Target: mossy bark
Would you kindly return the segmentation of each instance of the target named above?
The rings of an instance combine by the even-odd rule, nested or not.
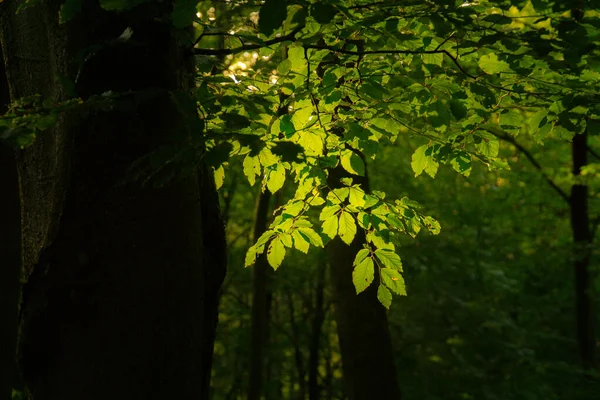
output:
[[[127,179],[132,163],[161,147],[185,142],[186,118],[170,94],[188,89],[193,70],[170,27],[170,2],[151,1],[125,12],[104,12],[95,1],[86,1],[73,21],[59,26],[57,14],[61,1],[48,1],[15,15],[15,2],[3,5],[1,30],[11,94],[16,98],[37,93],[61,100],[66,96],[56,77],[65,77],[75,82],[76,93],[84,99],[107,92],[132,94],[127,107],[63,115],[54,129],[45,133],[18,157],[23,209],[23,255],[28,279],[20,337],[21,368],[32,399],[207,399],[218,295],[225,268],[224,237],[214,185],[207,168],[203,167],[155,186],[142,186],[140,182]],[[127,41],[115,40],[129,27],[133,36]],[[140,93],[152,93],[144,98],[135,96]]]

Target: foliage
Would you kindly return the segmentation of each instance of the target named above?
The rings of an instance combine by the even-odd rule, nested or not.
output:
[[[495,170],[508,167],[498,155],[500,139],[526,133],[539,142],[549,137],[568,139],[586,129],[595,134],[598,117],[598,92],[589,84],[598,82],[598,52],[593,38],[597,38],[600,19],[597,11],[586,11],[582,20],[575,21],[568,10],[541,1],[514,6],[506,2],[455,3],[381,2],[373,4],[350,2],[289,3],[286,9],[267,1],[258,10],[258,29],[242,22],[227,24],[201,20],[201,35],[217,31],[230,32],[221,48],[204,48],[201,40],[194,51],[199,57],[226,56],[221,75],[206,75],[198,92],[212,151],[229,151],[228,157],[243,157],[244,171],[252,185],[261,176],[263,189],[278,192],[287,178],[294,181],[298,188],[267,231],[247,252],[246,265],[252,265],[257,255],[265,251],[274,269],[282,263],[289,247],[305,252],[312,246],[321,247],[336,236],[349,244],[359,228],[367,234],[366,248],[355,257],[353,279],[358,293],[372,283],[375,266],[385,287],[378,291],[381,301],[389,307],[388,290],[404,295],[400,258],[395,254],[394,237],[399,233],[415,235],[425,226],[433,233],[440,231],[438,222],[422,214],[417,203],[406,198],[389,202],[381,191],[367,192],[352,179],[345,179],[340,188],[332,188],[327,179],[330,170],[339,165],[348,173],[360,177],[366,173],[363,158],[375,159],[381,145],[394,142],[402,130],[426,140],[412,155],[412,167],[416,176],[424,172],[434,177],[442,163],[468,177],[476,160]],[[308,217],[315,208],[320,210],[318,227]],[[225,148],[220,134],[232,145]],[[249,59],[242,56],[251,51],[257,51]],[[213,166],[221,177],[221,164]],[[236,11],[235,3],[224,13]]]
[[[499,140],[526,133],[539,142],[551,138],[569,139],[585,130],[594,136],[600,127],[597,85],[600,79],[597,40],[600,34],[600,15],[596,9],[576,9],[544,0],[520,2],[500,1],[461,2],[445,0],[432,3],[383,1],[379,2],[349,1],[267,1],[262,4],[230,2],[225,6],[178,0],[171,18],[176,29],[194,21],[198,37],[191,45],[202,70],[199,87],[194,90],[202,120],[194,134],[209,148],[204,157],[214,168],[218,187],[223,183],[225,168],[235,157],[241,158],[248,181],[253,185],[259,177],[263,189],[276,193],[288,179],[296,184],[296,194],[279,211],[269,230],[248,251],[245,265],[251,265],[258,255],[266,251],[270,265],[278,269],[291,247],[306,253],[310,247],[322,247],[335,236],[350,244],[360,228],[367,234],[366,250],[356,256],[354,280],[358,293],[370,284],[375,267],[384,286],[379,292],[383,303],[389,306],[388,290],[403,295],[400,260],[395,253],[394,237],[403,232],[414,237],[424,226],[432,233],[440,232],[437,221],[421,213],[419,205],[410,199],[386,200],[384,192],[368,191],[349,177],[344,180],[343,187],[333,188],[327,177],[339,165],[348,173],[357,177],[366,175],[365,159],[375,159],[381,146],[394,142],[402,130],[425,140],[411,157],[415,177],[424,172],[434,178],[441,163],[468,177],[475,160],[493,170],[507,168],[507,163],[498,156]],[[106,10],[125,10],[141,4],[143,0],[108,0],[100,3]],[[79,2],[69,0],[60,11],[63,23],[76,16]],[[42,130],[50,119],[37,119],[32,125]],[[320,209],[318,222],[308,217]],[[222,37],[217,47],[205,47],[214,44],[214,37]],[[200,10],[194,20],[193,9]]]

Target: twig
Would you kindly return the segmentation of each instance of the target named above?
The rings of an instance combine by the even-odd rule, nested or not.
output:
[[[494,132],[490,130],[483,128],[488,132],[500,139],[505,141],[511,144],[521,152],[542,175],[548,184],[569,204],[571,203],[570,196],[565,192],[553,181],[549,175],[544,172],[542,167],[539,163],[529,151],[512,137],[508,135],[501,135]]]

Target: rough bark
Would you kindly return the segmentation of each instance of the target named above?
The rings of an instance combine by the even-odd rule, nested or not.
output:
[[[0,143],[0,194],[0,246],[0,323],[2,327],[0,334],[0,400],[10,399],[13,386],[13,379],[16,368],[16,350],[18,326],[18,312],[20,293],[20,284],[21,266],[20,201],[15,153],[13,149]],[[8,87],[1,48],[0,49],[0,114],[4,114],[10,101]]]
[[[55,82],[58,75],[75,81],[78,95],[85,99],[109,91],[116,93],[131,92],[127,109],[93,110],[85,116],[67,112],[52,131],[41,134],[36,143],[18,156],[22,199],[24,267],[28,275],[20,337],[20,365],[32,399],[122,399],[207,398],[219,286],[224,274],[224,238],[213,181],[205,168],[152,188],[125,179],[133,162],[164,145],[179,145],[185,140],[186,119],[171,97],[173,91],[187,89],[193,70],[175,39],[169,22],[170,3],[155,1],[118,13],[102,11],[96,1],[84,1],[82,10],[71,23],[59,27],[57,15],[61,0],[41,4],[15,15],[16,2],[3,3],[1,33],[12,97],[21,97],[37,93],[64,99],[63,88]],[[128,27],[133,33],[130,41],[114,41]],[[152,95],[141,99],[134,94],[150,91]]]
[[[588,204],[588,186],[583,184],[576,184],[571,188],[570,205],[570,213],[573,241],[573,263],[575,279],[576,314],[577,326],[577,340],[580,358],[584,369],[590,369],[596,366],[595,356],[596,344],[594,326],[595,322],[592,306],[592,286],[589,268],[591,260],[592,240]],[[579,176],[582,168],[587,164],[587,130],[583,133],[575,136],[572,143],[572,151],[573,167],[572,172],[575,177]]]
[[[269,314],[269,291],[268,284],[270,267],[264,253],[256,260],[253,270],[252,324],[251,331],[251,344],[249,385],[247,395],[247,400],[260,400],[262,393],[262,387],[264,367],[264,351],[268,332],[269,322],[268,318]],[[269,218],[269,208],[271,197],[270,191],[260,192],[256,202],[253,236],[254,242],[266,231]]]
[[[353,262],[357,252],[362,249],[366,239],[363,231],[360,229],[349,247],[337,237],[327,245],[331,269],[338,335],[340,344],[346,394],[349,400],[391,399],[396,400],[400,399],[400,393],[394,361],[386,311],[377,299],[376,295],[378,283],[376,279],[367,290],[357,296],[352,280]],[[338,166],[330,175],[328,182],[331,188],[340,187],[340,179],[348,175]],[[365,192],[369,190],[368,178],[352,176],[354,183],[360,183]]]

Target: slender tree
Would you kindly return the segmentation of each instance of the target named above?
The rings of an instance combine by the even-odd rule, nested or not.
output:
[[[256,262],[253,272],[252,320],[250,366],[250,376],[247,397],[248,400],[259,400],[262,393],[262,386],[264,367],[264,359],[266,338],[268,334],[269,321],[268,317],[269,313],[269,290],[268,286],[269,272],[270,267],[267,262],[266,255],[262,255]],[[271,194],[268,190],[259,194],[256,201],[253,237],[255,241],[266,231],[269,218],[269,207],[271,198]]]
[[[51,0],[14,13],[21,2],[0,3],[1,33],[11,97],[16,98],[37,94],[61,100],[66,97],[64,86],[57,84],[57,77],[73,82],[78,96],[85,100],[104,93],[120,94],[121,103],[83,113],[71,112],[61,116],[55,128],[46,132],[19,157],[22,200],[24,268],[29,278],[24,290],[24,307],[20,335],[20,365],[33,399],[121,399],[208,398],[208,394],[218,292],[225,271],[224,238],[213,181],[205,166],[152,186],[126,179],[132,164],[153,151],[174,144],[185,144],[191,116],[185,114],[180,104],[190,86],[193,69],[171,25],[172,1],[152,1],[116,12],[103,10],[96,1],[86,1],[71,21],[59,26],[58,13],[62,1]]]
[[[377,298],[378,278],[362,293],[357,296],[352,277],[353,263],[357,254],[366,242],[365,234],[360,228],[350,246],[346,245],[340,238],[336,238],[327,245],[335,303],[335,311],[344,375],[344,386],[349,400],[389,399],[400,400],[400,393],[386,311]],[[341,167],[333,169],[328,179],[329,186],[333,188],[340,187],[340,179],[349,175]],[[366,172],[364,177],[353,177],[355,183],[359,183],[366,193],[369,189],[369,182]]]

